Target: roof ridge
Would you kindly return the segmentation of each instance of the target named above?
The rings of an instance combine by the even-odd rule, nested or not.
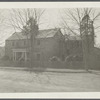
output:
[[[41,31],[52,30],[61,29],[59,28],[52,28],[50,29],[42,29],[38,31]]]

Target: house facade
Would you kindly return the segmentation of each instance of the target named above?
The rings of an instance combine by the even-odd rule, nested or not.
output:
[[[39,32],[36,36],[34,46],[33,52],[34,60],[36,61],[49,60],[51,57],[56,56],[62,58],[64,54],[63,49],[64,51],[63,47],[64,48],[63,46],[64,42],[64,37],[60,30],[61,29],[49,29],[45,30],[39,30]],[[5,55],[9,57],[10,60],[17,61],[28,61],[30,57],[30,52],[31,48],[30,43],[30,36],[28,35],[29,36],[24,35],[20,32],[16,32],[18,33],[15,33],[10,37],[6,40],[5,47]]]

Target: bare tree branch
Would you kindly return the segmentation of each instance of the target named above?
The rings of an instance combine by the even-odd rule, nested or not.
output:
[[[29,20],[31,17],[35,20],[37,25],[41,24],[40,23],[40,19],[43,14],[45,10],[35,9],[36,8],[30,9],[32,8],[28,8],[26,9],[12,9],[11,13],[11,17],[10,21],[11,23],[9,24],[13,25],[11,26],[17,29],[15,30],[23,30],[23,28],[25,25],[26,27]]]
[[[90,16],[93,21],[95,29],[96,29],[100,28],[98,25],[95,24],[99,22],[97,21],[100,20],[99,16],[100,18],[100,12],[96,12],[96,9],[92,8],[75,8],[69,9],[67,8],[63,10],[65,15],[63,18],[63,16],[61,17],[62,21],[62,22],[66,27],[67,29],[71,28],[70,30],[71,32],[74,31],[73,33],[76,33],[75,30],[76,32],[75,28],[76,30],[77,28],[77,34],[80,33],[80,24],[83,17],[84,16],[87,14]],[[74,28],[72,28],[72,25],[73,25]]]

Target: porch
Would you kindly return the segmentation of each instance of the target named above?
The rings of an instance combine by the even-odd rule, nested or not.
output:
[[[29,50],[25,49],[13,49],[13,61],[28,61],[29,59]]]

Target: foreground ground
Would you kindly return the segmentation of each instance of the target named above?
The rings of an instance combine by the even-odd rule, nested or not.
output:
[[[1,94],[3,92],[21,92],[47,92],[45,91],[52,92],[70,92],[70,91],[77,92],[81,91],[84,92],[88,92],[88,91],[92,92],[99,91],[100,93],[100,72],[94,71],[91,72],[93,73],[89,73],[80,71],[81,72],[73,71],[71,72],[70,70],[63,73],[61,72],[51,72],[35,73],[33,72],[31,73],[28,71],[17,69],[12,70],[12,68],[4,68],[0,67],[0,90]]]

